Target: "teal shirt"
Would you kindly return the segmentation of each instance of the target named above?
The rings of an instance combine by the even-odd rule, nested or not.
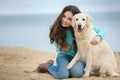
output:
[[[71,45],[71,47],[69,51],[64,51],[59,49],[57,46],[56,42],[53,43],[55,44],[57,53],[62,53],[67,54],[73,56],[75,56],[76,53],[75,53],[73,41],[74,41],[74,39],[72,35],[72,32],[68,29],[66,29],[66,33],[67,39],[66,37],[67,41],[68,42],[66,43]],[[104,34],[103,30],[93,27],[95,28],[93,28],[94,30],[97,34],[97,35],[101,36],[102,39],[104,39]]]
[[[105,39],[105,35],[103,30],[99,28],[93,27],[93,28],[96,33],[96,37],[97,35],[101,36],[101,39],[104,40]]]
[[[67,39],[66,37],[67,41],[67,45],[68,44],[71,46],[69,51],[65,51],[61,50],[57,47],[56,51],[58,52],[56,53],[62,53],[74,56],[75,55],[74,44],[73,43],[74,39],[72,35],[72,32],[68,29],[66,29],[66,33],[67,37],[66,35]],[[55,45],[57,46],[56,42]]]

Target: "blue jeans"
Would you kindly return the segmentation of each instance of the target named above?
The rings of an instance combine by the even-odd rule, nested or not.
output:
[[[82,61],[77,61],[70,70],[66,70],[68,69],[66,68],[69,63],[73,58],[71,55],[67,55],[62,53],[59,53],[56,60],[57,66],[49,65],[48,65],[47,69],[49,73],[53,75],[53,77],[57,78],[58,79],[63,79],[67,78],[74,77],[78,78],[83,76],[84,72],[84,69],[86,65],[86,63]]]

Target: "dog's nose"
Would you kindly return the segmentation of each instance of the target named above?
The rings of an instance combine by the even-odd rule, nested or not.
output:
[[[81,24],[78,24],[78,28],[81,29]]]

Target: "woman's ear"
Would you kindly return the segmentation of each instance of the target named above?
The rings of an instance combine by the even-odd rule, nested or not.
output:
[[[90,15],[86,14],[86,26],[87,28],[91,26],[92,21],[92,17]]]
[[[73,16],[72,19],[71,26],[74,27],[75,25],[75,20]]]

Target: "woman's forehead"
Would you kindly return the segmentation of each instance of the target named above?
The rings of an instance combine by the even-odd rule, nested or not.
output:
[[[64,16],[71,18],[73,17],[73,13],[69,11],[66,11],[64,14]]]

